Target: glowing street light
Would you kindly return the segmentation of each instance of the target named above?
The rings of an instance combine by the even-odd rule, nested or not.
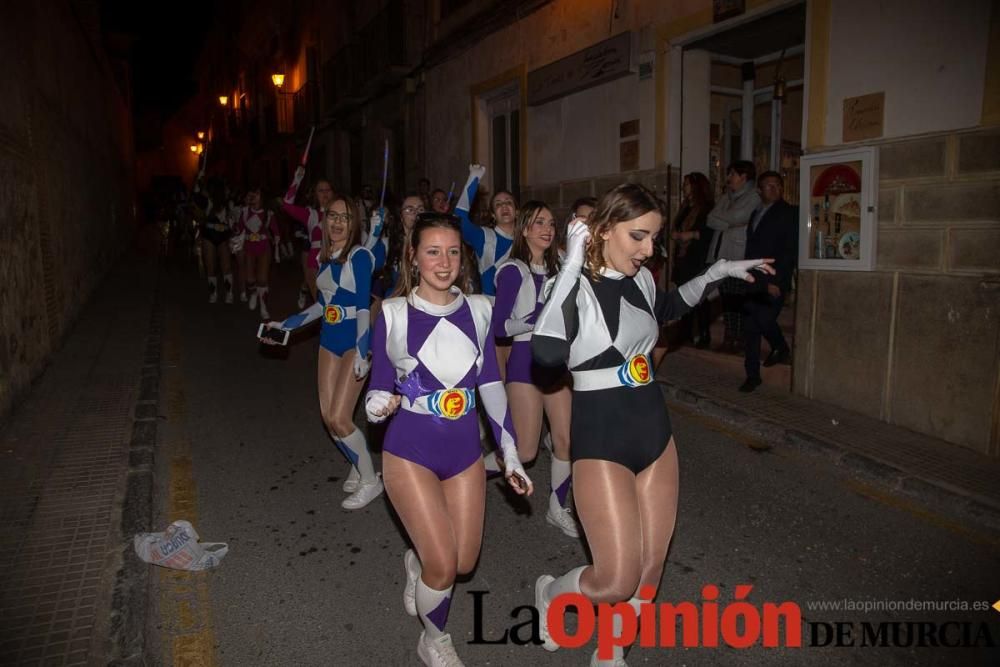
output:
[[[228,96],[224,95],[222,95],[218,97],[219,102],[221,106],[227,106],[229,100]]]
[[[192,153],[198,153],[198,145],[196,144],[191,144],[189,148]]]
[[[205,132],[203,131],[198,131],[197,134],[197,138],[200,140],[204,140],[205,136]]]
[[[275,87],[280,88],[284,84],[285,75],[280,73],[274,73],[271,77],[273,83]]]

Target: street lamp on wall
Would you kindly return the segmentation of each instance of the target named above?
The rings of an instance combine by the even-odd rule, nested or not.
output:
[[[222,95],[218,97],[218,100],[221,106],[227,106],[228,104],[229,99],[227,95]]]
[[[280,88],[283,86],[285,75],[281,73],[274,73],[271,77],[273,83],[276,88]]]
[[[199,141],[204,140],[205,136],[205,132],[203,131],[198,131],[197,133],[197,137]]]
[[[198,145],[196,144],[192,144],[188,147],[192,153],[198,153]]]

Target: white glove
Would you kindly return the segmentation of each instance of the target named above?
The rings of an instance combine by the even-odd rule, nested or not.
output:
[[[589,228],[585,222],[575,220],[570,222],[567,229],[566,250],[566,255],[564,263],[577,266],[582,266],[588,241],[590,238],[590,232]]]
[[[469,169],[469,178],[477,178],[481,180],[485,174],[486,170],[485,166],[478,164],[470,164]]]
[[[511,478],[515,473],[524,480],[527,488],[522,489],[525,495],[530,495],[533,490],[533,485],[530,479],[527,475],[519,458],[516,447],[510,446],[505,449],[503,455],[504,477],[513,488],[515,485],[511,483]]]
[[[295,169],[293,180],[295,184],[300,184],[307,170],[302,166],[300,166]]]
[[[774,273],[770,266],[773,260],[754,259],[748,260],[729,261],[725,259],[720,259],[709,267],[705,275],[711,283],[727,277],[741,279],[748,282],[752,282],[750,271],[757,270],[767,273]]]
[[[384,421],[388,418],[389,414],[381,414],[389,408],[392,402],[393,396],[390,392],[379,390],[370,390],[366,396],[365,407],[368,420],[373,423],[380,423]]]
[[[775,271],[771,265],[772,259],[761,260],[763,259],[730,261],[724,259],[720,259],[709,267],[707,271],[680,286],[678,290],[682,298],[689,306],[693,307],[699,303],[705,291],[710,284],[728,277],[740,279],[750,282],[754,282],[754,277],[750,274],[750,270],[757,270],[761,272],[773,275]]]
[[[373,236],[377,237],[381,234],[383,222],[384,222],[380,209],[375,209],[371,215],[369,226],[369,233]]]
[[[356,350],[353,362],[353,371],[356,379],[360,380],[368,374],[371,364],[367,357]]]

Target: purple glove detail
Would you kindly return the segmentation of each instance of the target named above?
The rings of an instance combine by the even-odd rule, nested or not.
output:
[[[431,390],[422,385],[418,371],[414,370],[411,374],[402,378],[396,380],[395,386],[399,394],[408,398],[411,405],[421,396],[431,393]]]

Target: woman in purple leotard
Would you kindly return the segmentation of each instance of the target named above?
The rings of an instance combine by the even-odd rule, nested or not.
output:
[[[463,249],[459,219],[447,214],[421,213],[412,231],[405,267],[400,276],[404,296],[386,299],[374,330],[370,388],[365,401],[369,420],[379,422],[396,412],[387,429],[383,447],[383,473],[386,490],[415,549],[405,552],[404,561],[407,577],[403,606],[409,614],[419,616],[424,628],[417,646],[418,655],[426,665],[460,664],[449,634],[444,631],[456,575],[470,572],[478,559],[482,538],[485,502],[485,480],[475,403],[477,388],[505,465],[507,480],[518,493],[531,493],[532,487],[519,461],[510,416],[496,360],[494,341],[490,329],[491,304],[485,296],[464,294]]]
[[[570,413],[572,401],[567,368],[544,368],[533,363],[530,342],[534,324],[543,304],[543,285],[548,278],[557,274],[559,269],[556,225],[551,211],[542,201],[529,201],[519,209],[514,228],[514,240],[509,260],[500,266],[496,275],[496,299],[492,323],[494,336],[510,345],[510,354],[506,364],[506,391],[518,440],[517,445],[521,462],[528,462],[536,458],[544,411],[548,419],[552,442],[551,490],[546,520],[572,538],[580,537],[575,520],[566,505],[571,481],[570,440]]]

